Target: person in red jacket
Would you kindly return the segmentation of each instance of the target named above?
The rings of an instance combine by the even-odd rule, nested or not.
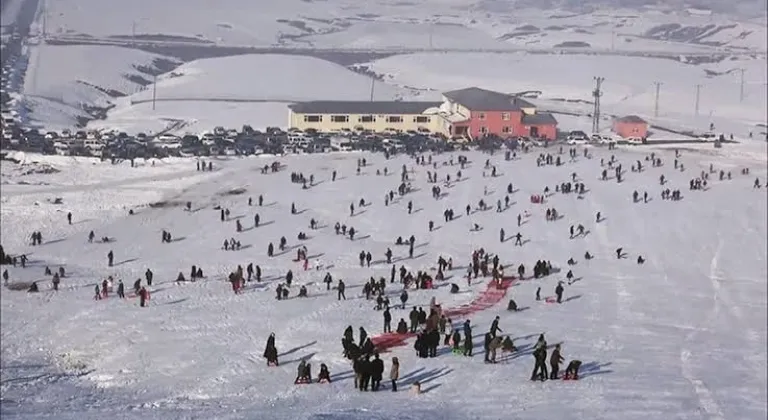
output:
[[[140,302],[140,307],[144,307],[147,306],[150,295],[149,291],[144,287],[142,287],[139,292]]]

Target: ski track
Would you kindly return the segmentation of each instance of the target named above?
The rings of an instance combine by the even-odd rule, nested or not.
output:
[[[680,353],[681,368],[683,376],[693,386],[701,407],[709,418],[713,420],[725,420],[722,410],[716,401],[712,393],[705,383],[695,375],[694,368],[691,358],[692,353],[689,349],[684,347]],[[714,295],[713,310],[704,325],[708,325],[713,320],[720,315],[720,286],[714,278],[717,272],[719,257],[722,246],[722,240],[720,242],[710,264],[710,271],[709,275],[714,291]],[[685,341],[690,342],[701,330],[695,329],[686,335]]]

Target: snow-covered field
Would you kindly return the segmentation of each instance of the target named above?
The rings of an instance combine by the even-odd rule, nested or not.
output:
[[[53,46],[44,44],[29,47],[29,69],[25,78],[23,92],[32,110],[30,118],[35,121],[57,126],[70,127],[74,126],[74,118],[82,105],[103,108],[113,104],[118,97],[133,94],[146,88],[153,80],[152,73],[164,71],[163,67],[176,63],[174,59],[133,49],[111,46]],[[65,112],[55,112],[57,107],[64,108]]]
[[[270,45],[361,48],[418,47],[457,48],[513,48],[528,47],[549,48],[569,42],[582,42],[593,48],[646,49],[668,49],[675,46],[693,48],[719,45],[766,49],[766,30],[763,22],[713,13],[693,13],[673,4],[656,7],[625,9],[620,2],[598,7],[566,5],[561,10],[555,1],[543,6],[535,2],[478,2],[470,4],[463,0],[433,0],[410,2],[393,0],[370,2],[335,0],[321,2],[293,0],[264,4],[238,0],[219,1],[214,9],[202,0],[168,0],[164,1],[134,0],[127,8],[125,3],[113,0],[46,0],[47,32],[53,36],[121,37],[128,39],[135,35],[170,41],[182,39],[224,45]],[[764,4],[755,11],[764,13]]]
[[[755,178],[766,184],[766,144],[757,142],[718,149],[681,148],[685,172],[673,170],[674,151],[660,148],[590,149],[592,156],[559,166],[536,167],[537,150],[513,161],[469,151],[462,181],[440,186],[447,195],[436,201],[430,195],[425,172],[434,170],[408,158],[354,153],[287,157],[213,160],[215,172],[196,172],[193,161],[140,162],[140,168],[85,160],[25,156],[26,169],[48,163],[60,173],[21,175],[26,170],[3,161],[3,193],[0,222],[5,252],[30,256],[27,268],[7,267],[11,282],[40,280],[41,293],[0,290],[2,357],[0,414],[8,419],[201,418],[234,419],[583,419],[588,418],[765,419],[766,413],[766,269],[768,205],[765,190],[751,188]],[[443,285],[433,290],[411,290],[408,305],[427,306],[431,296],[448,308],[469,302],[484,289],[487,278],[467,287],[463,269],[472,251],[481,247],[498,255],[509,273],[521,262],[530,271],[535,260],[546,259],[564,270],[544,279],[517,281],[499,305],[471,316],[475,337],[475,357],[466,358],[441,351],[436,359],[418,359],[411,343],[383,354],[388,375],[392,355],[401,359],[400,392],[362,393],[352,388],[351,364],[342,357],[339,340],[346,325],[364,326],[371,336],[381,333],[382,317],[362,295],[360,286],[371,276],[389,277],[390,266],[377,262],[391,246],[398,266],[432,272],[438,256],[453,257],[456,270],[445,274],[463,290],[454,296]],[[584,361],[581,381],[530,383],[532,343],[543,332],[551,345],[562,342],[565,358]],[[149,308],[139,308],[136,299],[93,301],[93,286],[110,274],[128,287],[149,268],[156,274]],[[497,314],[502,328],[522,350],[496,365],[482,364],[482,335]],[[329,385],[296,386],[292,384],[299,359],[328,365],[335,381]],[[557,193],[544,205],[530,204],[529,196],[568,180],[575,171],[589,190],[582,199]],[[232,269],[252,262],[261,266],[265,281],[248,284],[244,293],[236,296],[224,278]],[[306,245],[312,266],[321,262],[325,269],[304,271],[293,259],[295,251],[267,259],[266,247],[285,235],[290,246]],[[714,173],[707,191],[688,191],[688,181],[710,165],[733,173],[732,181],[719,181]],[[570,267],[579,280],[566,287],[563,305],[534,301],[537,286],[548,296]],[[274,289],[290,268],[295,274],[291,297],[302,283],[310,290],[308,299],[274,300]],[[511,208],[500,214],[490,211],[464,215],[465,205],[503,200],[509,183],[514,183]],[[414,191],[385,207],[382,196],[398,186],[401,165],[410,167]],[[614,154],[625,167],[624,182],[598,181],[601,160]],[[275,332],[282,366],[268,368],[261,356],[268,333]],[[327,270],[347,283],[347,301],[340,301],[320,281]],[[187,274],[192,263],[201,267],[207,278],[195,283],[173,284],[179,272]],[[663,173],[670,189],[682,189],[682,202],[660,200],[658,178]],[[441,179],[460,170],[447,162],[458,154],[432,155]],[[54,293],[43,269],[67,268],[60,292]],[[306,190],[288,180],[290,171],[314,176],[316,185]],[[338,221],[358,230],[355,242],[333,234],[333,224]],[[416,236],[415,258],[393,243],[396,236]],[[234,220],[220,222],[216,205],[230,209],[246,230],[236,234]],[[498,240],[501,227],[510,237],[519,231],[528,242],[520,248]],[[277,159],[286,166],[279,173],[263,175],[258,168]],[[371,269],[358,266],[357,253],[370,250],[375,261]],[[222,251],[221,243],[232,236],[244,244],[240,251]],[[569,240],[568,226],[582,223],[590,234]],[[115,239],[112,244],[86,242],[90,231]],[[42,232],[44,245],[31,247],[26,239],[35,229]],[[545,208],[556,208],[564,219],[550,223],[544,220]],[[349,217],[348,205],[362,198],[371,204]],[[632,204],[632,190],[651,194],[649,203]],[[654,151],[665,163],[654,169],[642,159]],[[504,310],[509,297],[527,310],[513,314]],[[407,385],[419,379],[425,394],[412,396]],[[450,207],[463,216],[443,223],[442,212]],[[161,245],[160,231],[169,230],[178,241]],[[248,207],[247,198],[264,195],[264,207]],[[500,171],[497,178],[487,177],[486,158]],[[355,176],[356,161],[364,156],[370,164]],[[637,159],[645,163],[643,173],[627,171]],[[107,268],[106,253],[114,250],[116,266]],[[400,287],[397,283],[386,286],[396,302]],[[323,226],[314,232],[307,227],[313,217]],[[618,246],[629,254],[627,259],[615,259]],[[516,215],[527,212],[523,226],[516,227]],[[295,236],[302,230],[311,237],[301,243]],[[638,254],[648,259],[644,266],[634,263]],[[591,262],[581,258],[586,250],[596,256]],[[595,212],[601,212],[606,220],[595,224]],[[257,212],[263,225],[251,229]],[[395,322],[408,313],[394,309]],[[741,176],[741,167],[750,167],[750,176]],[[430,219],[440,228],[428,233]],[[181,209],[190,200],[194,212]],[[387,167],[391,176],[375,175]],[[470,233],[473,222],[484,228]],[[163,200],[165,207],[145,206]],[[293,202],[300,214],[289,214]],[[74,225],[65,223],[70,210]],[[569,256],[579,262],[568,268]],[[410,200],[415,213],[405,210]]]

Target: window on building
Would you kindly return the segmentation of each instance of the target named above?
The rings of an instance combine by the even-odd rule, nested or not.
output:
[[[486,118],[486,114],[484,113],[479,113],[478,115],[478,119],[481,120],[485,120]]]
[[[430,121],[430,117],[426,116],[415,116],[414,118],[414,122],[417,123],[429,123]]]
[[[335,123],[345,123],[349,121],[349,116],[347,115],[332,115],[331,117],[331,121]]]
[[[304,122],[311,122],[309,123],[318,122],[322,122],[322,116],[320,115],[304,115]]]
[[[403,117],[401,116],[387,116],[386,118],[386,122],[391,123],[402,123],[403,121]]]
[[[484,134],[487,133],[488,133],[488,131],[487,127],[483,127],[485,126],[481,127],[480,128],[480,132]]]
[[[502,129],[502,133],[510,133],[511,131],[511,127],[507,126],[504,126]]]
[[[506,121],[510,120],[510,113],[506,113],[506,112],[501,114],[502,118],[502,120]]]
[[[375,122],[375,117],[372,115],[364,115],[359,117],[359,122],[364,123],[370,123]]]

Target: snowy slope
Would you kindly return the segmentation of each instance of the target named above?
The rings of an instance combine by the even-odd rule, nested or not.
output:
[[[318,100],[369,100],[372,79],[336,64],[316,58],[301,56],[260,54],[198,60],[183,65],[157,79],[155,111],[151,106],[153,92],[152,87],[116,101],[117,106],[110,111],[106,120],[93,122],[94,127],[117,127],[133,131],[159,131],[173,123],[176,131],[200,131],[218,126],[237,127],[248,124],[253,127],[286,126],[288,118],[287,104],[297,101]],[[391,100],[418,96],[421,92],[377,82],[373,92],[377,100]],[[180,128],[176,121],[183,121]]]
[[[603,113],[615,115],[636,114],[653,119],[655,91],[654,82],[661,82],[659,105],[660,117],[677,124],[687,120],[695,120],[699,130],[705,129],[711,121],[736,124],[736,131],[742,135],[757,123],[765,123],[768,112],[768,99],[766,87],[768,68],[765,60],[728,60],[715,64],[694,66],[675,61],[636,57],[511,54],[415,54],[390,57],[367,64],[371,70],[384,76],[389,83],[435,89],[443,91],[470,86],[477,86],[504,92],[540,91],[542,99],[591,101],[595,75],[604,77],[602,103]],[[541,103],[546,108],[592,112],[590,104],[566,104],[556,101]],[[699,119],[694,119],[696,84],[701,84]],[[740,80],[739,68],[745,68],[745,99],[740,103]]]
[[[1,225],[5,251],[30,253],[29,268],[8,268],[12,281],[43,280],[39,294],[0,290],[2,345],[2,418],[104,419],[108,417],[158,419],[203,418],[238,419],[521,419],[648,418],[765,419],[766,377],[766,191],[751,189],[754,178],[766,181],[766,144],[756,143],[719,149],[681,149],[685,172],[672,170],[673,151],[660,149],[592,150],[593,159],[579,158],[560,167],[535,167],[537,151],[506,163],[502,157],[468,153],[472,165],[463,171],[467,179],[442,189],[449,194],[438,201],[430,198],[425,168],[404,157],[351,154],[280,157],[285,168],[277,174],[262,175],[257,168],[276,159],[265,158],[214,160],[215,172],[196,172],[192,161],[164,164],[165,168],[93,165],[95,185],[79,186],[73,171],[87,171],[53,161],[63,172],[52,175],[26,175],[28,182],[48,182],[48,186],[4,186]],[[339,339],[345,326],[364,326],[373,336],[381,331],[381,314],[360,296],[360,285],[370,276],[389,276],[388,264],[359,268],[356,254],[366,249],[379,261],[388,246],[399,259],[408,253],[392,244],[395,236],[417,236],[415,258],[397,261],[412,270],[431,270],[438,255],[453,257],[457,269],[449,274],[465,293],[450,295],[446,286],[429,291],[412,290],[409,305],[426,305],[433,295],[448,308],[470,301],[485,285],[478,280],[467,290],[462,268],[472,250],[480,247],[497,254],[508,268],[546,258],[565,270],[545,279],[516,282],[509,293],[525,311],[512,314],[504,311],[505,300],[494,308],[472,316],[476,347],[494,315],[501,315],[501,327],[522,350],[500,365],[483,365],[481,346],[472,359],[442,353],[437,359],[418,359],[409,345],[384,354],[388,374],[390,356],[401,358],[401,390],[418,378],[428,392],[417,397],[405,392],[361,393],[353,390],[349,363],[342,358]],[[550,344],[563,342],[564,357],[585,362],[581,382],[530,383],[530,345],[544,331]],[[325,270],[304,272],[292,259],[296,251],[268,259],[265,246],[284,235],[292,247],[300,230],[312,237],[304,243],[336,277],[346,280],[348,300],[341,302],[320,283]],[[135,300],[92,301],[93,284],[110,274],[130,285],[149,267],[156,273],[150,308],[139,308]],[[623,184],[597,181],[600,160],[614,154],[626,167],[654,150],[666,165],[626,175]],[[440,216],[447,207],[462,215],[465,204],[503,199],[508,182],[515,184],[512,207],[503,214],[479,212],[445,224]],[[570,179],[572,171],[580,175],[589,190],[583,199],[556,193],[545,206],[529,204],[529,195]],[[223,278],[231,269],[250,262],[261,265],[266,280],[235,296]],[[325,362],[336,379],[332,385],[293,386],[298,359],[309,358],[315,369]],[[413,168],[414,192],[385,208],[382,195],[399,184],[397,176],[375,176],[376,168],[397,172],[403,164]],[[573,270],[579,281],[566,288],[564,305],[546,304],[532,299],[538,286],[547,297],[564,274],[569,256],[579,261]],[[307,284],[309,299],[274,300],[274,288],[289,268],[296,273],[295,284]],[[709,191],[687,191],[688,181],[710,165],[734,172],[733,181],[712,181]],[[260,355],[268,333],[275,332],[282,365],[268,369]],[[50,291],[42,267],[62,264],[69,274],[58,293]],[[658,175],[666,174],[670,188],[682,188],[682,202],[659,200]],[[173,280],[193,264],[201,265],[207,279],[177,286]],[[306,191],[289,182],[289,171],[315,175],[318,184]],[[221,223],[215,204],[229,208],[247,230],[236,234],[233,221]],[[332,233],[336,220],[358,229],[359,239],[353,242]],[[529,241],[522,248],[497,240],[502,226],[510,236],[519,230]],[[568,240],[568,225],[582,223],[590,232],[586,237]],[[236,252],[220,250],[222,241],[235,235],[245,248]],[[441,178],[459,169],[443,165],[452,155],[434,156]],[[48,243],[33,249],[24,239],[37,228]],[[644,205],[631,203],[631,190],[648,191],[653,199]],[[116,239],[112,245],[85,242],[89,231]],[[349,218],[348,205],[362,197],[372,204]],[[559,222],[545,222],[544,209],[554,207],[565,217]],[[500,178],[483,177],[486,158],[499,168]],[[160,244],[160,229],[168,229],[179,242]],[[355,161],[362,156],[372,165],[355,177]],[[247,197],[265,196],[265,207],[247,207]],[[118,265],[108,269],[104,256],[112,248]],[[514,218],[527,210],[531,215],[519,229]],[[311,217],[326,225],[315,232],[307,227]],[[613,251],[621,246],[630,259],[616,260]],[[64,205],[47,204],[46,197],[63,197]],[[262,226],[251,230],[254,213],[261,215]],[[168,204],[160,209],[143,206],[161,199]],[[75,225],[65,225],[66,211],[73,211]],[[430,233],[425,226],[431,219],[441,228]],[[597,257],[590,262],[580,258],[587,249]],[[468,232],[472,222],[482,225],[482,232]],[[751,177],[740,176],[742,166],[751,167]],[[405,206],[411,199],[416,211],[408,216]],[[246,188],[244,195],[229,195],[234,188]],[[648,259],[645,265],[634,264],[638,254]],[[394,310],[393,318],[407,317],[407,311]],[[333,169],[339,170],[339,180],[329,180]],[[288,214],[293,201],[301,214]],[[24,179],[4,171],[3,179]],[[114,181],[99,174],[112,169]],[[598,210],[607,220],[595,225]],[[191,200],[194,213],[181,210]],[[126,216],[127,208],[136,208],[137,215]],[[397,284],[387,286],[397,299]]]
[[[342,66],[316,58],[302,56],[259,54],[197,60],[183,65],[157,79],[157,99],[204,99],[213,98],[297,101],[317,99],[361,100],[370,98],[371,78],[351,72]],[[402,94],[402,90],[384,85],[376,92],[381,100],[390,100]],[[130,100],[134,102],[152,99],[152,88],[131,95]]]
[[[152,73],[161,71],[163,63],[172,63],[174,59],[133,49],[110,46],[55,46],[43,44],[29,47],[30,62],[23,89],[23,94],[32,101],[33,112],[30,117],[34,120],[46,122],[51,121],[52,125],[60,125],[47,114],[51,113],[44,104],[35,104],[34,100],[39,99],[56,103],[61,107],[69,107],[76,108],[69,113],[74,113],[83,105],[102,108],[109,106],[118,97],[132,94],[145,88],[152,80]],[[75,125],[71,120],[70,127]]]

